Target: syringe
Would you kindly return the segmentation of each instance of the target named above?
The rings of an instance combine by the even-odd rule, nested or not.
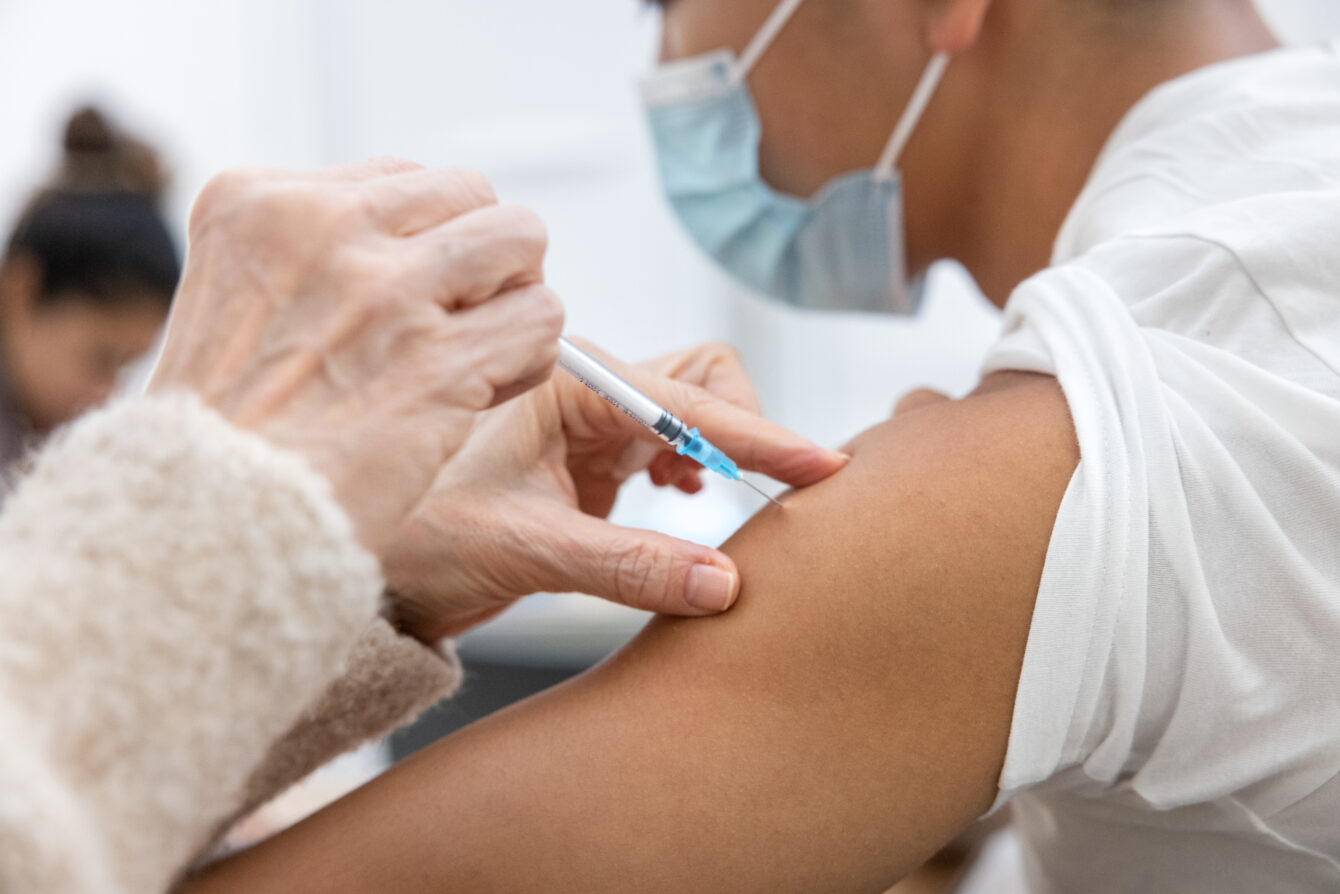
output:
[[[697,428],[690,429],[686,424],[594,358],[564,338],[560,338],[559,367],[573,376],[613,406],[650,430],[675,449],[678,454],[687,455],[705,467],[729,479],[741,482],[778,506],[782,504],[743,478],[738,466],[718,448],[702,437]]]

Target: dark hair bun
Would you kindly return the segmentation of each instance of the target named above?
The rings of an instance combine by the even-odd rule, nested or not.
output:
[[[156,201],[161,198],[167,184],[167,177],[156,153],[145,143],[118,130],[98,108],[87,106],[77,110],[67,122],[63,142],[65,153],[60,172],[53,186],[56,191],[79,193],[133,193]]]
[[[65,126],[64,147],[67,152],[75,153],[90,152],[107,152],[113,149],[115,141],[111,127],[101,112],[93,106],[87,106],[76,111]]]

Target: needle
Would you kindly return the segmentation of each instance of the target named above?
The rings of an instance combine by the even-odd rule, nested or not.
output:
[[[741,478],[740,481],[771,502],[780,508],[784,508],[780,502],[744,478]]]
[[[766,499],[780,507],[781,503],[743,478],[737,464],[700,434],[697,428],[690,429],[683,421],[659,405],[597,360],[564,338],[559,338],[560,351],[558,365],[612,405],[647,428],[675,449],[678,454],[687,455],[703,466],[731,480],[741,481]]]

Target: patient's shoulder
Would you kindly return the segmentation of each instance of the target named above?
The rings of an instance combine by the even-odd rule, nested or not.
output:
[[[965,399],[922,402],[858,436],[847,448],[854,460],[841,473],[813,487],[791,494],[784,509],[765,510],[726,547],[749,566],[744,579],[749,590],[776,567],[764,557],[787,548],[803,549],[817,574],[828,574],[833,584],[882,574],[931,586],[1017,589],[1030,600],[1035,593],[1056,511],[1078,460],[1078,446],[1064,397],[1054,377],[1020,373],[994,376]]]
[[[1070,415],[1060,385],[1053,376],[1019,372],[1003,372],[990,375],[968,397],[958,400],[920,398],[920,391],[899,402],[899,411],[890,419],[863,432],[847,448],[871,474],[899,477],[918,476],[933,469],[948,472],[964,462],[971,468],[958,470],[976,479],[974,472],[1022,464],[1018,471],[1030,477],[1051,478],[1058,474],[1068,478],[1078,459],[1078,447]],[[1013,477],[992,483],[989,490],[1006,492],[1013,488]],[[941,487],[953,487],[954,479],[936,480]]]

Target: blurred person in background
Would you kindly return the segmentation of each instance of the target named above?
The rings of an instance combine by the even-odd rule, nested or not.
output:
[[[71,117],[65,129],[62,160],[51,183],[39,191],[22,213],[10,237],[0,267],[0,475],[50,431],[107,400],[115,389],[121,369],[151,348],[167,317],[180,272],[179,254],[159,207],[167,179],[155,153],[147,144],[119,132],[96,108],[83,108]]]

